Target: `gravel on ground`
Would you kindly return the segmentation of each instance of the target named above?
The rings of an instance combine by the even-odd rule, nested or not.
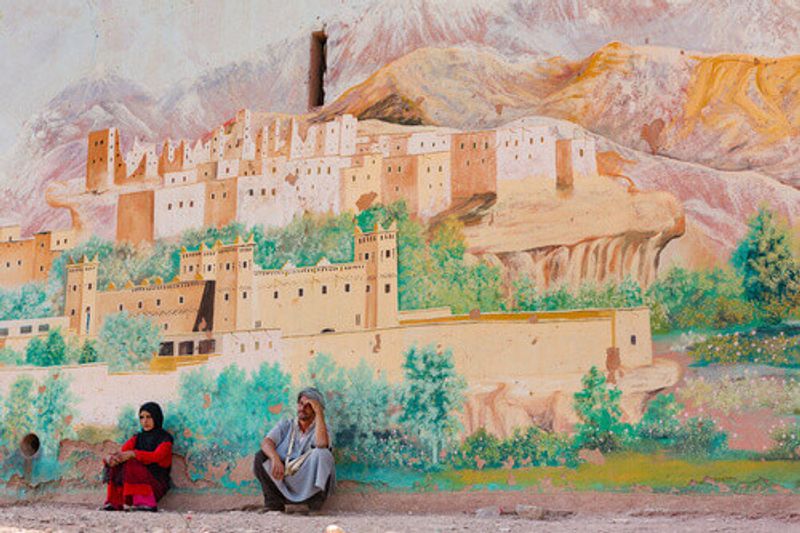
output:
[[[751,518],[729,514],[694,514],[665,509],[636,510],[625,513],[595,513],[577,512],[569,516],[547,520],[524,518],[515,513],[501,514],[493,512],[491,508],[483,508],[483,513],[426,514],[381,512],[377,513],[335,511],[315,516],[290,515],[274,512],[269,513],[237,511],[212,512],[160,511],[156,513],[130,512],[105,512],[74,504],[34,504],[30,505],[14,505],[0,508],[0,532],[127,532],[131,531],[164,532],[257,532],[262,531],[285,532],[353,533],[384,532],[460,532],[464,531],[517,533],[535,531],[562,532],[599,532],[620,533],[646,531],[719,532],[740,531],[750,533],[800,531],[800,518],[792,516]]]

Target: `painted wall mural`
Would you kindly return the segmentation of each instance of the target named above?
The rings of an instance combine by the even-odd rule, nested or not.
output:
[[[440,1],[362,2],[220,4],[176,1],[159,6],[120,3],[7,6],[0,13],[4,103],[0,131],[0,472],[3,494],[21,497],[39,491],[78,491],[100,486],[100,459],[137,428],[135,406],[152,399],[165,407],[165,425],[176,437],[172,479],[178,490],[256,493],[251,457],[271,425],[292,412],[295,392],[310,384],[325,392],[340,479],[381,490],[520,489],[733,492],[800,491],[800,444],[800,59],[800,12],[792,2],[737,3],[664,1],[633,8],[602,2]]]

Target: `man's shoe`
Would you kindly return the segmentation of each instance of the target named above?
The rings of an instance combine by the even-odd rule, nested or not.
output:
[[[285,514],[296,514],[309,515],[309,509],[308,505],[304,504],[285,504]]]

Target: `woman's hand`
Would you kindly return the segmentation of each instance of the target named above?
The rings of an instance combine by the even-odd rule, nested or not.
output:
[[[123,452],[116,452],[108,456],[104,461],[108,466],[113,467],[135,458],[135,451],[125,451]]]
[[[137,458],[136,457],[136,455],[135,451],[129,450],[130,451],[121,452],[120,455],[120,462],[123,463],[129,460]]]

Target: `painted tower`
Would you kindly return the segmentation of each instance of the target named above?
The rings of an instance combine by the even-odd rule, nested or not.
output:
[[[253,329],[255,317],[256,294],[254,280],[254,244],[251,238],[247,243],[238,236],[232,245],[223,246],[219,241],[215,244],[216,265],[214,307],[214,330],[219,332],[247,330]]]
[[[108,129],[90,132],[88,138],[88,146],[86,176],[86,191],[101,192],[108,190],[114,183],[122,183],[126,176],[127,168],[120,151],[119,134],[116,128]]]
[[[355,246],[355,261],[365,263],[367,272],[365,328],[388,327],[398,325],[398,316],[397,235],[396,224],[393,223],[389,229],[385,230],[377,223],[373,232],[364,234],[356,225]]]
[[[66,264],[65,312],[69,320],[70,329],[80,336],[95,336],[97,333],[95,325],[97,321],[96,301],[98,268],[99,264],[96,257],[90,260],[84,255],[78,262]]]

